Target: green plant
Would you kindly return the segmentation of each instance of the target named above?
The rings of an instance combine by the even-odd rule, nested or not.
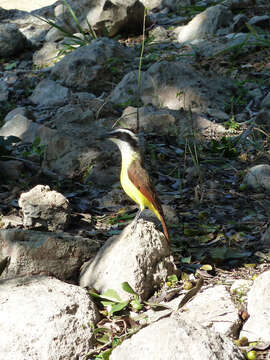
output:
[[[230,158],[234,158],[238,156],[239,155],[239,151],[237,150],[235,140],[229,137],[227,137],[223,136],[220,140],[212,139],[211,139],[209,148],[210,152],[222,155],[223,157]]]
[[[114,289],[109,289],[100,295],[93,291],[90,291],[90,295],[95,299],[99,300],[99,301],[103,306],[105,308],[105,312],[109,317],[114,315],[116,313],[120,312],[125,309],[129,306],[136,311],[141,310],[143,306],[139,300],[139,296],[138,295],[127,282],[121,284],[123,290],[132,295],[132,300],[122,300],[118,293]]]
[[[36,137],[33,142],[32,144],[32,148],[28,151],[24,151],[22,155],[25,159],[26,158],[32,155],[38,155],[40,159],[40,161],[43,157],[45,152],[46,146],[42,144],[41,145],[41,141],[40,137]]]
[[[38,15],[34,15],[40,20],[45,22],[53,27],[57,29],[67,38],[63,44],[65,46],[59,52],[58,56],[65,54],[74,50],[78,47],[89,45],[92,40],[96,38],[96,35],[89,22],[87,18],[86,19],[87,24],[88,28],[85,30],[82,28],[76,15],[71,7],[67,1],[68,0],[62,0],[63,5],[67,8],[74,22],[76,29],[78,30],[79,36],[72,33],[68,31],[63,27],[56,24],[56,22],[43,18],[39,17]]]
[[[234,131],[239,130],[240,126],[239,123],[236,122],[234,116],[232,116],[232,118],[228,121],[226,121],[224,125],[225,125],[226,128],[231,130]]]

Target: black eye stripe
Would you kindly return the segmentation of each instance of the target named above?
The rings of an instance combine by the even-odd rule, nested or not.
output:
[[[126,132],[116,131],[111,133],[111,136],[123,141],[128,142],[133,148],[137,148],[138,147],[138,143],[137,140],[128,133]]]

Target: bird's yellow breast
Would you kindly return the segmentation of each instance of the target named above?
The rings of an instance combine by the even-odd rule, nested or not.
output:
[[[132,158],[129,162],[122,162],[122,166],[120,178],[121,184],[123,188],[126,193],[132,200],[138,204],[141,210],[144,210],[146,207],[153,211],[160,220],[160,216],[156,209],[155,209],[153,205],[142,193],[133,183],[130,179],[128,175],[128,169],[133,160],[137,159],[136,158]]]

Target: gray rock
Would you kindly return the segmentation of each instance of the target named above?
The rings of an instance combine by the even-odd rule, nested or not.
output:
[[[74,360],[76,359],[81,360],[85,358],[85,355],[93,345],[94,340],[93,331],[88,323],[96,323],[99,319],[98,312],[85,290],[73,285],[62,282],[56,279],[43,276],[37,276],[26,278],[16,278],[8,280],[0,280],[0,316],[2,320],[0,324],[1,337],[0,341],[1,355],[3,359],[7,358],[11,360],[60,360],[67,359]]]
[[[228,335],[233,334],[235,329],[238,325],[239,316],[237,307],[234,304],[229,293],[228,293],[224,285],[218,285],[203,291],[185,305],[181,314],[181,318],[192,323],[198,323],[205,328],[210,328],[221,334]]]
[[[216,34],[217,30],[224,27],[229,26],[232,19],[232,14],[228,8],[222,5],[216,5],[209,8],[195,16],[180,32],[178,36],[178,41],[181,42],[193,41],[193,40],[205,38],[207,36]]]
[[[231,95],[233,87],[232,82],[227,79],[219,77],[214,77],[208,78],[200,75],[191,65],[178,62],[172,62],[162,61],[152,65],[147,71],[141,74],[140,99],[146,105],[151,104],[158,108],[162,108],[167,107],[168,109],[177,110],[183,109],[185,110],[197,108],[204,110],[211,107],[224,110],[226,103]],[[137,104],[138,98],[137,72],[135,71],[127,74],[114,89],[110,95],[109,100],[116,104],[121,104],[129,102]]]
[[[254,89],[248,92],[249,95],[253,98],[255,102],[258,102],[262,96],[262,92],[261,89],[257,88],[255,89]]]
[[[175,134],[177,119],[171,114],[169,110],[157,110],[151,106],[139,108],[140,129],[149,132],[155,132],[162,135],[173,133]],[[131,129],[136,129],[137,115],[137,108],[130,106],[123,111],[121,118],[121,122],[124,127]]]
[[[40,68],[45,67],[54,66],[57,61],[57,56],[59,52],[59,50],[57,44],[53,42],[45,42],[42,48],[36,51],[33,55],[33,64]]]
[[[3,175],[5,179],[14,180],[18,180],[21,176],[22,173],[24,169],[24,166],[22,162],[20,161],[12,160],[8,160],[10,161],[0,161],[0,168]]]
[[[22,193],[19,199],[19,205],[22,209],[24,217],[24,227],[41,227],[47,229],[51,231],[62,230],[68,225],[69,217],[69,203],[67,199],[61,194],[55,191],[51,191],[49,186],[38,185],[26,193]]]
[[[149,32],[149,36],[152,37],[154,42],[158,42],[163,41],[168,39],[168,36],[167,31],[164,27],[160,26],[156,26],[154,29]]]
[[[270,336],[270,275],[270,271],[266,271],[258,276],[255,280],[253,285],[250,290],[248,294],[248,303],[247,310],[250,316],[248,320],[246,321],[240,334],[240,337],[244,336],[247,337],[250,342],[260,340],[269,342]]]
[[[0,57],[4,58],[8,58],[12,56],[16,55],[20,53],[26,48],[27,42],[27,41],[23,34],[19,31],[18,27],[14,24],[0,24]]]
[[[267,15],[263,15],[259,16],[255,16],[253,17],[248,21],[249,25],[254,26],[258,26],[265,29],[268,29],[270,25],[270,17]]]
[[[32,96],[31,94],[30,100],[35,104],[37,104],[41,106],[61,106],[67,103],[68,102],[68,98],[69,90],[65,87],[62,86],[54,81],[47,79],[43,79],[37,86],[34,90]]]
[[[163,234],[156,230],[153,223],[147,222],[141,219],[138,223],[133,231],[132,224],[128,225],[123,231],[120,236],[110,238],[100,250],[97,254],[82,270],[80,278],[80,286],[94,288],[101,293],[111,288],[117,291],[123,299],[128,298],[128,294],[121,288],[121,283],[127,281],[136,292],[140,295],[142,299],[147,299],[159,287],[162,282],[166,281],[167,276],[175,272],[176,270],[167,242]]]
[[[4,230],[0,230],[0,259],[10,256],[10,261],[9,265],[1,276],[1,278],[12,278],[25,275],[32,275],[44,273],[52,275],[62,280],[77,279],[78,273],[82,264],[95,254],[99,247],[98,243],[90,239],[79,236],[75,236],[65,233],[53,233],[19,229],[8,229]]]
[[[162,319],[154,323],[143,329],[138,333],[134,335],[130,339],[126,340],[119,346],[114,349],[109,360],[123,360],[127,359],[132,360],[147,360],[151,359],[162,360],[175,360],[179,359],[184,360],[245,360],[244,356],[231,340],[223,336],[216,333],[210,329],[204,328],[199,325],[195,322],[191,323],[184,320],[180,316],[174,315],[173,317]]]
[[[32,120],[34,120],[34,116],[33,115],[27,108],[23,107],[18,107],[12,110],[5,116],[4,121],[4,122],[8,122],[9,121],[15,116],[18,114],[22,115],[22,116]]]
[[[8,100],[9,91],[7,83],[3,80],[0,80],[0,102],[4,102]]]
[[[252,188],[257,191],[266,190],[270,190],[270,165],[266,164],[259,164],[249,169],[244,179],[245,183]]]
[[[93,111],[90,109],[86,109],[79,105],[73,105],[69,104],[69,105],[59,108],[55,115],[55,121],[56,127],[58,131],[58,134],[63,134],[67,136],[73,137],[80,139],[81,143],[89,144],[89,135],[86,135],[87,131],[92,132],[90,127],[93,123],[95,119]],[[97,135],[98,130],[98,125],[95,134]]]
[[[233,32],[237,32],[244,31],[246,29],[247,29],[246,23],[248,22],[248,19],[246,15],[242,14],[236,14],[238,15],[234,16],[232,26],[231,24],[231,29]]]
[[[255,118],[256,124],[263,127],[268,131],[270,130],[270,109],[261,109],[263,110],[259,111]]]
[[[237,10],[244,9],[253,5],[253,0],[225,0],[221,3],[225,6],[233,10]]]
[[[138,104],[138,72],[137,70],[129,72],[123,78],[117,85],[111,93],[108,100],[117,105],[121,105],[130,104],[134,105]],[[151,81],[151,78],[147,76],[147,72],[141,72],[141,78],[144,78],[144,82]],[[142,92],[142,88],[141,86],[141,90]]]
[[[40,129],[40,125],[36,123],[35,123],[19,113],[16,114],[0,128],[0,136],[16,136],[26,143],[32,143],[38,135],[39,129]]]
[[[64,136],[63,134],[59,133],[54,134],[50,139],[46,147],[42,167],[45,170],[53,171],[57,173],[62,175],[71,177],[81,172],[81,174],[92,166],[100,155],[101,152],[96,145],[93,144],[93,141],[88,145],[86,147],[85,142],[91,134],[88,128],[89,134],[85,129],[85,134],[79,140],[79,136],[75,142],[74,137],[70,136]]]
[[[144,0],[140,1],[142,2],[144,6],[148,9],[152,9],[160,6],[164,1],[165,0]]]
[[[230,118],[230,116],[226,113],[225,112],[218,109],[209,108],[208,107],[207,112],[210,116],[214,118],[215,121],[220,122],[228,121]]]
[[[80,24],[83,29],[88,29],[88,21],[99,36],[104,36],[108,34],[111,38],[121,31],[127,31],[138,30],[138,28],[142,28],[144,13],[144,6],[140,1],[136,0],[93,0],[90,2],[86,0],[73,0],[69,2]],[[57,19],[56,24],[70,33],[76,33],[78,29],[69,11],[62,5],[60,5],[55,8],[55,15]],[[46,40],[55,41],[64,35],[59,31],[53,29],[46,35]],[[52,30],[53,36],[51,33]]]
[[[270,91],[264,98],[261,104],[262,107],[265,108],[270,108]]]
[[[263,249],[267,249],[268,252],[270,245],[270,226],[268,226],[268,227],[264,233],[261,238],[261,243],[260,241],[261,246]]]
[[[122,61],[129,59],[131,59],[134,54],[132,50],[121,45],[114,40],[106,38],[100,38],[100,39],[92,41],[90,45],[81,47],[75,50],[71,53],[67,55],[59,62],[54,66],[51,73],[54,78],[58,78],[65,86],[75,88],[83,91],[91,89],[93,91],[98,89],[103,91],[108,84],[107,82],[111,80],[113,75],[110,67],[105,68],[106,61],[113,58],[118,58]]]
[[[170,62],[162,61],[151,66],[146,73],[148,77],[144,77],[141,88],[142,93],[141,98],[144,104],[152,104],[158,107],[166,107],[174,110],[199,108],[203,109],[211,107],[224,110],[226,100],[231,93],[233,87],[231,82],[223,78],[217,77],[207,78],[200,75],[191,65],[174,62]]]

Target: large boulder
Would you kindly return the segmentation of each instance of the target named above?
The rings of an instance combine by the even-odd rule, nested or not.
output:
[[[184,320],[178,315],[174,315],[173,317],[162,319],[154,323],[143,329],[138,333],[134,335],[130,339],[126,340],[119,346],[114,349],[109,360],[138,360],[136,359],[145,360],[153,359],[160,360],[174,360],[178,359],[185,360],[244,360],[245,358],[239,349],[235,346],[231,340],[222,335],[216,333],[210,329],[202,327],[195,322],[191,323]]]
[[[132,287],[143,299],[147,299],[160,285],[166,281],[168,275],[173,274],[176,270],[167,241],[164,235],[156,230],[153,223],[147,222],[141,219],[137,223],[136,228],[132,223],[124,229],[120,236],[113,237],[107,241],[97,254],[82,270],[80,280],[80,285],[85,287],[94,288],[101,293],[111,288],[114,289],[124,298],[128,297],[127,293],[123,291],[121,284],[127,281]]]
[[[80,360],[85,359],[85,355],[93,345],[93,331],[88,323],[96,323],[99,319],[98,311],[85,290],[74,285],[68,284],[53,278],[42,276],[17,278],[7,280],[0,280],[0,316],[1,320],[0,325],[0,329],[1,335],[0,340],[1,358],[12,360],[61,360],[65,359],[74,360]]]
[[[88,23],[92,26],[98,35],[108,35],[111,37],[122,31],[134,31],[138,32],[138,29],[142,29],[144,14],[144,5],[138,0],[70,0],[69,2],[82,28],[86,30],[88,29]],[[57,19],[57,25],[69,32],[74,33],[78,32],[78,29],[68,9],[64,5],[60,5],[55,8],[55,15]],[[54,40],[64,35],[57,29],[53,28],[47,35],[46,40]]]
[[[16,55],[20,53],[24,50],[27,45],[27,41],[24,35],[23,35],[15,24],[0,24],[0,58],[8,58],[12,56]]]
[[[31,275],[43,273],[52,275],[63,280],[68,280],[72,279],[76,281],[81,267],[83,263],[96,254],[98,250],[99,246],[97,241],[80,236],[76,236],[61,232],[55,233],[42,232],[38,231],[16,229],[6,229],[0,230],[0,262],[4,259],[8,258],[8,263],[1,276],[3,278],[10,278],[27,275]]]

